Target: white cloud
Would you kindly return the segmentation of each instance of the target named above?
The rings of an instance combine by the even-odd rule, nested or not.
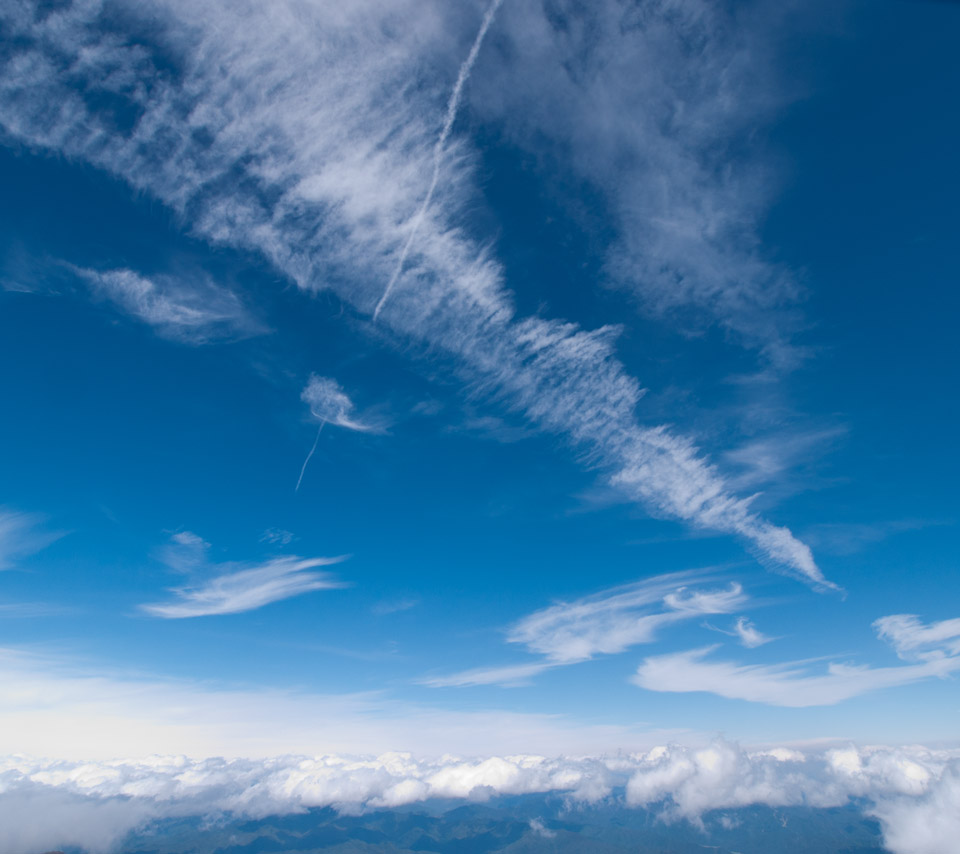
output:
[[[0,506],[0,571],[14,568],[18,560],[41,550],[60,537],[61,533],[43,530],[42,526],[45,520],[42,515],[19,511],[8,507]]]
[[[690,572],[658,576],[618,588],[613,588],[569,603],[563,602],[534,613],[515,624],[508,633],[508,642],[521,644],[555,662],[568,663],[586,660],[598,654],[616,654],[638,644],[651,643],[661,627],[707,614],[728,613],[744,605],[747,598],[737,582],[720,589],[691,589],[688,584],[704,579],[702,573]]]
[[[923,624],[916,615],[900,614],[882,617],[873,623],[879,637],[891,643],[900,658],[908,660],[925,660],[942,658],[944,656],[960,656],[960,618],[949,619],[929,624]]]
[[[161,275],[148,278],[130,269],[100,270],[72,268],[75,273],[87,282],[95,294],[109,299],[120,309],[154,328],[162,336],[194,344],[203,344],[217,340],[234,339],[262,333],[264,329],[250,314],[237,296],[231,291],[215,284],[207,277],[195,276],[189,279],[170,275]]]
[[[499,20],[505,40],[500,62],[488,64],[474,82],[474,104],[488,121],[497,122],[513,141],[536,153],[538,162],[564,171],[560,185],[590,186],[603,200],[617,236],[608,245],[607,279],[635,294],[645,312],[698,329],[715,322],[745,345],[761,349],[775,366],[792,366],[801,355],[789,340],[797,325],[796,303],[802,295],[790,272],[765,257],[758,229],[776,183],[755,132],[788,97],[771,45],[782,22],[777,13],[759,15],[740,9],[734,23],[724,7],[698,0],[638,5],[601,1],[578,7],[576,15],[546,14],[535,4],[509,4]],[[581,214],[587,229],[594,225],[588,215]],[[569,203],[576,211],[579,197]]]
[[[240,613],[259,608],[271,603],[312,591],[342,588],[344,584],[328,574],[308,571],[317,567],[337,563],[345,558],[330,558],[298,559],[291,556],[273,559],[251,568],[234,571],[214,577],[199,585],[173,588],[175,601],[141,605],[142,610],[152,615],[169,619]]]
[[[170,619],[239,613],[259,608],[271,603],[312,591],[342,588],[345,584],[328,573],[310,571],[317,568],[342,562],[347,556],[305,559],[294,556],[279,557],[253,564],[243,563],[209,564],[206,556],[210,545],[190,532],[180,532],[171,539],[175,542],[162,553],[163,560],[173,569],[197,577],[196,583],[172,588],[175,598],[169,602],[142,605],[141,609],[154,616]]]
[[[766,644],[776,639],[761,633],[748,618],[741,616],[735,622],[730,630],[725,630],[708,624],[704,624],[706,628],[738,639],[741,645],[747,648],[756,648]]]
[[[956,752],[911,748],[846,748],[802,753],[787,749],[752,752],[732,743],[719,740],[698,746],[665,745],[628,755],[552,759],[530,753],[469,759],[449,756],[431,760],[393,751],[378,755],[293,755],[263,759],[190,759],[181,755],[101,761],[53,761],[14,756],[0,761],[4,790],[0,803],[0,847],[10,854],[30,854],[42,848],[75,843],[94,852],[106,851],[128,831],[156,818],[229,813],[254,819],[322,806],[344,809],[396,807],[432,798],[453,798],[559,792],[576,801],[594,802],[610,797],[614,786],[625,786],[627,807],[655,807],[666,820],[683,818],[696,823],[706,812],[752,805],[827,807],[845,806],[852,798],[867,800],[867,809],[880,819],[888,847],[896,854],[949,854],[955,841],[960,759]],[[531,830],[549,836],[544,819],[533,819]]]
[[[312,375],[302,393],[300,398],[309,406],[312,416],[322,422],[360,432],[367,432],[376,429],[371,425],[358,420],[353,414],[355,408],[354,404],[336,381],[330,378]]]
[[[646,658],[640,666],[634,678],[635,683],[648,690],[667,692],[708,692],[724,697],[774,705],[800,708],[835,704],[862,694],[886,688],[901,686],[936,677],[943,678],[960,669],[960,655],[932,655],[915,664],[892,667],[875,667],[830,662],[824,672],[816,672],[810,662],[798,661],[779,664],[742,664],[730,661],[707,661],[707,657],[716,647],[697,649]]]
[[[421,683],[434,687],[454,687],[491,684],[520,685],[547,669],[588,660],[595,656],[620,653],[633,646],[652,642],[660,630],[670,625],[709,614],[728,613],[742,607],[748,601],[739,584],[732,582],[725,588],[691,588],[692,583],[705,583],[712,580],[706,572],[691,571],[658,576],[607,590],[570,602],[561,602],[523,618],[513,625],[507,633],[507,642],[524,645],[528,650],[544,657],[543,661],[504,666],[474,668],[448,676],[427,678]]]
[[[428,677],[420,680],[420,684],[430,687],[460,687],[496,684],[509,687],[529,684],[531,678],[557,665],[550,662],[529,662],[524,664],[474,668],[462,671],[446,676]]]
[[[95,164],[168,204],[207,240],[261,253],[305,290],[331,288],[361,314],[372,314],[416,221],[417,236],[390,300],[379,315],[383,333],[452,359],[466,381],[544,430],[566,437],[627,494],[654,513],[745,538],[765,561],[820,588],[829,587],[806,544],[752,512],[690,442],[666,429],[641,426],[634,413],[642,390],[614,356],[615,328],[586,331],[560,320],[518,316],[499,265],[458,224],[474,193],[470,152],[461,140],[448,140],[445,178],[421,216],[426,176],[432,174],[437,135],[466,32],[475,39],[477,22],[450,12],[449,4],[420,2],[299,5],[159,0],[130,13],[147,15],[161,47],[156,49],[142,38],[129,42],[101,29],[98,2],[59,8],[39,19],[23,4],[7,4],[0,15],[15,47],[0,85],[0,116],[8,137]],[[662,294],[693,288],[704,270],[723,269],[707,280],[705,300],[736,306],[761,301],[766,291],[741,285],[758,265],[752,254],[729,260],[726,226],[699,228],[652,264],[701,257],[693,269],[664,272]],[[118,128],[114,116],[94,112],[80,90],[122,100],[139,117],[132,127]],[[683,44],[690,17],[651,7],[651,27]],[[470,85],[496,68],[487,51],[478,58]],[[675,156],[651,160],[653,172],[688,159],[682,145]],[[717,81],[715,65],[695,66],[708,86]],[[693,251],[704,235],[712,235],[707,260]],[[617,62],[645,52],[624,41]],[[674,72],[689,73],[689,57],[675,57]],[[709,169],[691,184],[698,199]],[[423,77],[426,68],[436,69],[443,80]],[[178,57],[176,73],[168,71],[169,57]],[[683,230],[671,225],[657,233],[678,234]],[[526,38],[529,20],[523,19],[518,34]],[[710,26],[695,26],[709,40]],[[642,45],[646,30],[633,28]]]

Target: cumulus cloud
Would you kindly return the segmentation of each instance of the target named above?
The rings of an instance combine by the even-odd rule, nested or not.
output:
[[[126,832],[154,818],[222,814],[258,818],[324,806],[346,809],[396,807],[433,798],[459,798],[558,792],[575,801],[596,802],[610,797],[614,787],[625,787],[627,807],[655,807],[664,819],[699,822],[703,813],[752,805],[830,807],[845,805],[852,798],[865,799],[882,824],[888,845],[895,854],[948,854],[954,842],[960,759],[956,752],[908,748],[846,748],[804,753],[786,748],[752,751],[719,739],[702,747],[662,746],[637,754],[554,759],[528,754],[468,759],[447,756],[433,761],[395,752],[374,756],[327,755],[274,757],[267,760],[190,759],[181,756],[77,762],[38,760],[20,756],[0,760],[5,821],[0,822],[0,842],[9,854],[28,854],[38,846],[77,844],[95,852],[105,851]],[[551,834],[542,818],[531,820],[531,829],[545,836]]]
[[[275,558],[259,563],[238,563],[210,564],[205,557],[209,545],[190,532],[174,534],[172,545],[163,554],[169,566],[179,572],[187,572],[199,579],[195,583],[173,588],[174,600],[167,602],[140,605],[142,610],[154,616],[170,619],[239,613],[259,608],[271,603],[312,591],[342,588],[345,584],[328,573],[310,571],[317,568],[342,562],[346,556],[303,559],[293,556]]]
[[[85,281],[96,295],[108,299],[124,312],[153,327],[162,336],[193,344],[201,344],[250,336],[266,331],[249,312],[235,293],[212,282],[208,277],[196,276],[189,278],[166,275],[147,277],[129,269],[98,270],[73,268],[74,272]]]
[[[417,222],[417,238],[378,321],[384,335],[448,359],[473,388],[524,416],[534,427],[565,437],[630,498],[655,513],[742,537],[768,563],[821,589],[830,587],[804,542],[754,513],[691,442],[664,427],[642,426],[634,412],[642,391],[615,356],[615,327],[587,331],[558,319],[519,316],[490,246],[459,226],[475,191],[471,152],[461,139],[448,139],[449,165],[428,209],[420,213],[442,118],[467,43],[476,38],[478,21],[450,13],[450,4],[423,2],[300,5],[154,0],[104,29],[100,2],[57,7],[38,17],[27,2],[9,3],[0,14],[12,46],[0,77],[0,120],[8,138],[96,165],[171,206],[200,238],[260,253],[305,290],[332,289],[361,315],[371,316]],[[725,228],[699,228],[654,264],[664,265],[662,294],[691,289],[704,271],[722,268],[706,286],[706,302],[757,302],[740,284],[757,263],[749,253],[731,266]],[[640,41],[617,52],[620,59],[647,54],[639,47],[650,27],[667,33],[687,19],[671,8],[650,7],[651,26],[626,28]],[[670,271],[671,262],[699,256],[691,250],[706,235],[713,235],[709,259],[688,270]],[[96,110],[98,92],[110,103],[124,103],[136,121],[125,126],[116,112]],[[119,37],[114,27],[134,24],[141,13],[150,21],[132,40]],[[708,63],[700,69],[707,83],[726,78]],[[493,70],[480,54],[471,81]],[[673,67],[688,74],[689,55]],[[616,6],[605,4],[603,14],[612,22]],[[670,224],[661,234],[678,234],[684,230]],[[526,48],[526,24],[516,40]],[[687,43],[682,26],[673,43]],[[655,175],[666,159],[651,161]],[[712,27],[695,27],[708,39]]]
[[[724,697],[789,707],[832,705],[862,694],[885,688],[901,686],[932,678],[944,678],[960,669],[960,650],[955,640],[960,630],[960,621],[950,620],[925,626],[914,616],[896,615],[877,620],[874,624],[880,637],[891,641],[900,656],[917,663],[892,667],[874,667],[833,662],[826,665],[826,672],[818,672],[809,661],[798,661],[776,664],[744,664],[728,661],[707,660],[715,646],[651,657],[644,660],[633,679],[635,683],[648,690],[671,692],[708,692]]]
[[[422,683],[434,687],[452,687],[493,684],[515,685],[524,684],[532,677],[550,668],[588,660],[597,655],[620,653],[633,646],[652,642],[659,631],[668,626],[708,614],[728,613],[741,607],[748,601],[740,584],[733,582],[722,588],[690,587],[694,582],[705,583],[712,579],[706,572],[694,571],[662,575],[607,590],[570,602],[561,602],[523,618],[511,627],[506,635],[508,642],[522,645],[544,657],[543,661],[507,666],[469,669],[453,675],[426,679]]]

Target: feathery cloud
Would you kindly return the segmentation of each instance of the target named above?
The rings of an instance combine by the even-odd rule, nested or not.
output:
[[[197,277],[190,281],[172,275],[161,275],[148,278],[130,269],[99,270],[72,268],[76,275],[85,280],[94,293],[111,301],[124,312],[153,327],[161,336],[196,345],[245,337],[266,331],[250,314],[235,293],[214,283],[207,278]]]
[[[446,51],[456,19],[445,4],[406,2],[384,6],[364,0],[346,6],[270,4],[156,0],[129,13],[149,15],[154,42],[140,37],[127,42],[101,27],[100,3],[59,7],[38,18],[22,1],[6,5],[0,15],[13,46],[0,79],[0,121],[7,137],[96,165],[161,200],[186,219],[196,236],[260,253],[305,290],[330,288],[361,314],[372,315],[409,238],[411,220],[423,206],[425,176],[433,173],[442,83],[420,84],[424,67],[449,68]],[[462,140],[447,139],[450,164],[419,224],[390,301],[380,308],[379,321],[393,335],[451,359],[466,382],[540,429],[562,436],[604,472],[612,483],[651,512],[744,538],[765,562],[822,590],[830,587],[805,543],[754,513],[691,442],[665,428],[642,426],[634,413],[642,390],[615,357],[615,327],[587,331],[561,320],[518,316],[500,268],[484,244],[456,224],[474,192],[470,153]],[[687,288],[709,267],[724,268],[707,286],[707,301],[723,298],[755,261],[730,264],[723,252],[713,251],[700,268],[663,274]],[[93,105],[99,92],[129,106],[135,124],[117,127],[115,112],[101,113]],[[658,264],[693,256],[696,234]],[[657,31],[670,32],[677,16],[652,9]],[[717,77],[710,63],[698,68],[707,82]],[[723,228],[715,230],[715,246],[727,246]],[[683,162],[683,147],[662,163]]]
[[[342,588],[346,585],[328,573],[310,571],[317,568],[342,562],[347,556],[307,559],[291,556],[276,558],[257,564],[241,563],[209,564],[206,559],[208,544],[189,532],[183,532],[174,536],[174,543],[164,552],[164,559],[171,568],[200,578],[194,583],[170,589],[175,596],[173,601],[140,605],[142,610],[154,616],[171,619],[239,613],[256,609],[271,603],[313,591]]]
[[[586,661],[598,655],[616,654],[636,645],[653,642],[660,631],[668,626],[709,614],[729,613],[742,607],[748,600],[740,584],[732,582],[725,588],[692,588],[691,583],[707,583],[711,577],[703,571],[692,571],[658,576],[628,585],[610,589],[570,602],[562,602],[533,613],[514,624],[507,633],[507,642],[524,645],[529,651],[542,655],[544,660],[516,665],[474,668],[447,676],[425,678],[421,683],[433,687],[456,687],[493,684],[522,685],[535,675],[555,667]]]
[[[925,625],[916,615],[899,614],[882,617],[873,623],[879,637],[889,642],[894,648],[900,658],[907,660],[923,660],[941,658],[945,656],[960,656],[960,618],[949,619]]]
[[[38,552],[60,537],[62,533],[43,530],[42,526],[45,519],[42,515],[18,511],[8,507],[0,506],[0,571],[15,567],[17,560]]]
[[[640,666],[633,681],[647,690],[670,692],[707,692],[733,699],[797,708],[830,705],[873,691],[910,684],[932,678],[944,678],[960,669],[960,645],[955,641],[960,634],[960,620],[948,620],[925,627],[913,616],[898,615],[879,619],[874,624],[879,636],[891,642],[899,655],[917,663],[892,667],[872,667],[830,662],[824,672],[814,672],[810,662],[798,661],[776,664],[745,665],[729,661],[708,661],[706,657],[716,650],[715,646],[647,658]]]

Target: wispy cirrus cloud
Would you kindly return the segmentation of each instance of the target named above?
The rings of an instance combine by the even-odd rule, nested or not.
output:
[[[709,614],[729,613],[743,607],[748,599],[738,582],[719,588],[692,587],[711,581],[710,576],[703,572],[685,572],[660,576],[605,591],[570,602],[562,602],[529,615],[511,626],[506,639],[542,656],[543,660],[515,665],[475,668],[450,675],[425,679],[421,682],[431,687],[456,687],[493,684],[510,685],[526,684],[530,678],[551,668],[586,661],[598,655],[617,654],[637,645],[653,642],[660,631],[668,626]]]
[[[315,591],[342,588],[346,585],[327,572],[315,572],[316,568],[336,564],[345,560],[346,556],[303,559],[292,555],[253,563],[208,563],[206,554],[209,545],[188,531],[174,536],[174,541],[164,554],[165,562],[175,571],[188,573],[196,579],[192,583],[170,589],[174,596],[171,601],[141,605],[141,610],[153,616],[172,619],[231,614],[254,610],[274,602]]]
[[[40,514],[22,512],[9,507],[0,506],[0,571],[16,567],[18,560],[38,552],[57,539],[62,536],[62,532],[53,532],[44,528],[46,518]]]
[[[87,283],[95,295],[109,300],[122,311],[154,328],[160,336],[196,345],[247,337],[265,332],[265,327],[256,320],[235,293],[216,284],[208,276],[193,276],[157,275],[148,277],[129,269],[96,270],[72,267],[73,272]]]
[[[729,631],[709,624],[705,624],[706,628],[738,639],[741,645],[747,648],[755,648],[766,644],[776,639],[761,633],[747,617],[739,616]]]
[[[937,659],[946,656],[960,656],[960,618],[949,619],[929,624],[923,623],[917,615],[900,614],[882,617],[873,623],[879,637],[891,643],[900,658],[907,660],[916,660]]]
[[[94,164],[167,203],[204,239],[260,253],[305,290],[332,289],[361,315],[372,316],[395,270],[400,269],[390,300],[381,307],[377,323],[392,336],[444,357],[473,389],[524,417],[533,427],[564,437],[630,499],[655,514],[742,537],[766,563],[823,590],[831,587],[804,542],[755,513],[692,442],[666,427],[642,425],[635,412],[642,390],[616,357],[616,327],[585,330],[559,319],[518,316],[501,267],[490,255],[489,244],[458,224],[475,191],[467,144],[451,135],[442,150],[445,181],[437,184],[428,208],[422,207],[451,86],[465,51],[448,48],[476,38],[477,21],[449,13],[448,4],[357,2],[344,7],[271,4],[270,11],[251,2],[195,4],[179,0],[158,0],[129,13],[148,15],[153,38],[125,41],[103,26],[99,3],[55,8],[39,18],[23,3],[8,4],[1,15],[13,39],[0,84],[0,121],[9,138]],[[763,284],[749,291],[738,284],[759,263],[750,255],[726,257],[726,228],[699,227],[660,257],[664,295],[709,280],[702,301],[745,306],[766,293]],[[624,63],[654,31],[680,45],[687,36],[670,10],[651,8],[649,26],[628,28],[638,42],[623,42],[617,60]],[[124,127],[81,92],[96,93],[127,105],[137,121]],[[533,7],[518,18],[497,17],[502,37],[526,44]],[[708,244],[713,247],[696,268],[670,268]],[[654,168],[685,162],[684,143],[669,157],[659,157]],[[708,85],[718,68],[707,62],[694,67]],[[471,80],[496,68],[479,55]],[[710,171],[690,183],[698,199]],[[560,53],[579,50],[562,32]],[[605,20],[616,20],[615,5],[603,5]],[[440,69],[440,77],[422,78],[427,67]],[[549,35],[551,24],[546,19],[537,25]]]
[[[776,180],[769,155],[759,143],[755,132],[795,95],[797,83],[779,77],[775,59],[767,47],[779,23],[776,15],[755,15],[741,8],[734,24],[727,9],[710,3],[693,0],[681,3],[629,4],[597,1],[566,15],[523,3],[505,6],[499,21],[506,41],[499,58],[475,81],[473,105],[548,169],[563,169],[559,186],[589,187],[604,201],[605,229],[614,222],[614,238],[604,243],[606,281],[635,295],[642,310],[692,332],[717,324],[739,343],[758,350],[777,369],[794,367],[804,354],[791,338],[802,323],[798,307],[804,293],[793,273],[764,252],[759,232]]]
[[[874,624],[880,637],[890,640],[901,657],[909,657],[918,663],[891,667],[877,667],[830,662],[823,671],[809,661],[796,661],[777,664],[745,664],[729,661],[707,660],[717,647],[713,646],[647,658],[640,666],[633,681],[647,690],[666,692],[708,692],[727,698],[795,708],[830,705],[876,690],[906,685],[932,678],[942,678],[960,670],[960,649],[954,641],[960,634],[960,621],[952,620],[925,626],[913,617],[900,615],[882,618]]]

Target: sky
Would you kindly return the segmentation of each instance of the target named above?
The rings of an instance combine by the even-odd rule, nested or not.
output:
[[[68,763],[182,754],[194,760],[407,752],[426,763],[444,756],[591,755],[720,744],[735,777],[753,750],[925,745],[928,780],[949,778],[960,710],[960,581],[956,572],[957,456],[956,120],[958,4],[923,0],[766,3],[368,0],[352,2],[12,2],[0,9],[0,487],[0,753]]]

